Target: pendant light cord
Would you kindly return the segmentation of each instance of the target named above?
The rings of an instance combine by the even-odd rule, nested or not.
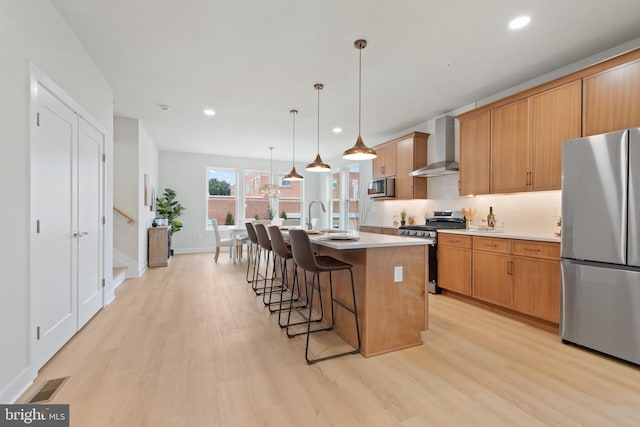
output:
[[[320,127],[320,93],[321,87],[317,85],[317,152],[319,156],[319,147]]]
[[[273,184],[273,174],[272,157],[273,147],[269,147],[270,151],[270,179],[269,183],[272,184]]]
[[[361,135],[361,65],[362,51],[363,47],[359,48],[359,91],[358,95],[359,101],[359,129],[358,134]]]

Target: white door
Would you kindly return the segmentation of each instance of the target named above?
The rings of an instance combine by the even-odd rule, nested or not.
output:
[[[74,151],[77,144],[77,116],[66,106],[43,87],[38,86],[38,102],[39,122],[32,142],[31,183],[32,224],[31,243],[31,275],[32,315],[36,336],[33,363],[40,368],[77,330],[77,308],[76,275],[74,271],[74,260],[77,248],[73,233],[73,199]]]
[[[32,365],[39,370],[103,305],[103,188],[103,158],[104,135],[77,114],[43,85],[38,84],[35,107],[38,114],[31,149],[31,211],[32,219],[31,246],[31,313],[34,335],[32,343]]]
[[[102,270],[102,247],[101,243],[102,219],[102,199],[101,195],[102,181],[102,149],[104,136],[86,121],[80,117],[79,122],[78,155],[78,202],[76,235],[78,248],[78,328],[82,327],[103,305]]]

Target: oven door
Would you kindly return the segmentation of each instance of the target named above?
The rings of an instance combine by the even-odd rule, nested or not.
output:
[[[435,294],[440,293],[440,291],[437,285],[437,273],[438,269],[437,254],[437,246],[436,241],[428,245],[428,278],[427,289],[429,293]]]

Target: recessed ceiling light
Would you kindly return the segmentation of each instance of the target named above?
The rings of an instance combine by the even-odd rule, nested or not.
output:
[[[526,16],[520,16],[516,18],[515,18],[509,22],[509,28],[514,30],[522,28],[529,24],[531,19],[530,17],[525,15]]]
[[[333,132],[336,133],[341,133],[342,131],[342,129],[338,127],[334,127],[336,128],[333,128]]]
[[[214,116],[216,114],[214,110],[210,109],[205,109],[204,111],[203,109],[203,114],[207,116]]]

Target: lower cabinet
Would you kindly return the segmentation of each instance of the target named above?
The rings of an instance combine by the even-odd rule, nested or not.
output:
[[[474,250],[473,257],[473,297],[485,301],[505,307],[511,307],[512,295],[512,281],[510,273],[510,256],[507,254],[494,253]]]
[[[440,234],[438,238],[438,252],[437,256],[438,264],[438,286],[464,295],[471,295],[471,236],[465,236],[446,234]]]
[[[488,303],[555,324],[559,323],[560,301],[560,247],[559,243],[476,236],[470,236],[440,233],[438,237],[438,281],[441,288]]]
[[[159,226],[148,229],[148,267],[161,267],[168,266],[169,254],[169,227],[165,226]]]

